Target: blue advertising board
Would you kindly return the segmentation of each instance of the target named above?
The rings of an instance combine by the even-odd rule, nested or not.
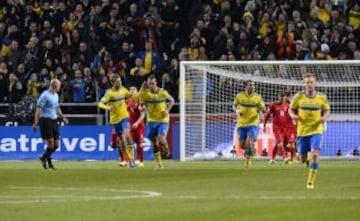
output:
[[[109,146],[110,142],[111,126],[62,126],[60,129],[61,138],[60,139],[60,147],[54,155],[54,159],[63,160],[118,160],[118,153]],[[45,144],[41,138],[39,131],[33,132],[30,126],[20,126],[14,127],[0,126],[0,160],[18,160],[37,159],[45,148]],[[338,149],[341,149],[343,155],[351,155],[355,147],[360,148],[360,123],[346,122],[342,123],[334,122],[330,122],[327,126],[327,130],[324,135],[321,150],[321,156],[335,156]],[[233,137],[229,137],[225,133],[222,137],[222,131],[234,130],[234,123],[218,123],[209,123],[206,127],[206,131],[208,139],[206,143],[209,150],[219,151],[218,147],[226,147],[233,143]],[[179,123],[173,123],[171,140],[173,159],[180,159],[180,138],[179,134],[180,130]],[[145,139],[143,144],[144,148],[144,156],[145,160],[153,159],[152,147],[150,141]],[[212,136],[215,130],[218,136]]]
[[[327,124],[327,129],[323,137],[321,151],[321,155],[326,156],[335,156],[339,148],[344,156],[351,155],[354,148],[356,147],[360,148],[360,123],[350,122],[343,123],[337,122],[331,122]]]
[[[111,126],[62,126],[60,129],[60,146],[53,157],[58,160],[117,160],[119,157],[117,150],[115,151],[109,146],[110,142]],[[0,129],[0,160],[15,160],[38,159],[39,155],[43,152],[45,145],[44,141],[40,138],[40,131],[34,132],[30,126],[24,126],[10,127],[2,126]],[[153,158],[151,142],[145,140],[143,144],[144,148],[144,160],[154,159]]]

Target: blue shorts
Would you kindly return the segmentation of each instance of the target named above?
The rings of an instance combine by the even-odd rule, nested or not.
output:
[[[146,124],[145,135],[145,137],[151,140],[155,137],[158,136],[166,136],[168,131],[168,123],[154,122],[150,122]]]
[[[239,140],[241,141],[245,140],[248,136],[252,138],[254,142],[255,141],[256,141],[258,137],[259,127],[257,126],[247,126],[243,127],[238,127],[238,132]]]
[[[118,123],[114,124],[113,125],[116,132],[117,136],[121,136],[124,132],[125,130],[129,130],[130,128],[129,118],[126,118],[124,119]]]
[[[314,149],[320,149],[321,143],[322,134],[314,134],[312,135],[300,137],[297,137],[297,143],[298,151],[300,154],[301,155],[305,155],[310,151]]]

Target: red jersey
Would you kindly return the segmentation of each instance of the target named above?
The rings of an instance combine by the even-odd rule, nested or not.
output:
[[[275,102],[271,104],[269,108],[269,111],[265,118],[265,123],[267,122],[270,117],[271,113],[273,116],[273,128],[290,128],[294,127],[292,119],[289,114],[288,111],[290,106],[288,102],[284,102],[280,103]]]
[[[126,100],[127,108],[129,113],[129,117],[130,125],[134,124],[139,118],[141,114],[139,107],[140,103],[137,101],[131,99],[127,99],[129,100]],[[138,126],[143,125],[144,125],[144,120],[142,123]]]

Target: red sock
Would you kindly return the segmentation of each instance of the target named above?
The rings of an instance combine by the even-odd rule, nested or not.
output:
[[[110,145],[114,148],[117,144],[117,137],[116,133],[112,133],[111,136],[110,141]]]
[[[141,162],[143,162],[144,152],[143,147],[141,146],[137,146],[136,153],[137,153],[136,157],[138,161],[139,160]]]
[[[295,148],[290,148],[289,150],[290,154],[290,158],[292,162],[295,154]]]
[[[278,146],[280,154],[284,159],[287,157],[286,155],[286,152],[283,146],[281,145]]]
[[[271,157],[272,160],[274,160],[276,156],[277,150],[277,146],[274,146]]]
[[[125,161],[125,153],[123,148],[119,148],[119,156],[121,161]]]

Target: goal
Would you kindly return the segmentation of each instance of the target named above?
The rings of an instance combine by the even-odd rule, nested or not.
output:
[[[344,157],[357,159],[357,154],[360,147],[360,61],[348,61],[219,61],[185,61],[180,63],[180,160],[228,159],[241,158],[241,151],[238,147],[238,141],[236,133],[236,117],[232,109],[233,98],[237,93],[244,90],[243,83],[247,80],[255,80],[255,91],[260,94],[267,105],[276,99],[278,93],[284,91],[290,92],[292,95],[303,89],[302,77],[306,73],[310,72],[316,75],[318,82],[318,90],[326,94],[331,106],[331,116],[322,142],[321,153],[322,157],[335,158]],[[275,145],[270,123],[265,129],[261,128],[256,146],[258,157],[264,156]],[[235,147],[236,152],[230,151]]]

